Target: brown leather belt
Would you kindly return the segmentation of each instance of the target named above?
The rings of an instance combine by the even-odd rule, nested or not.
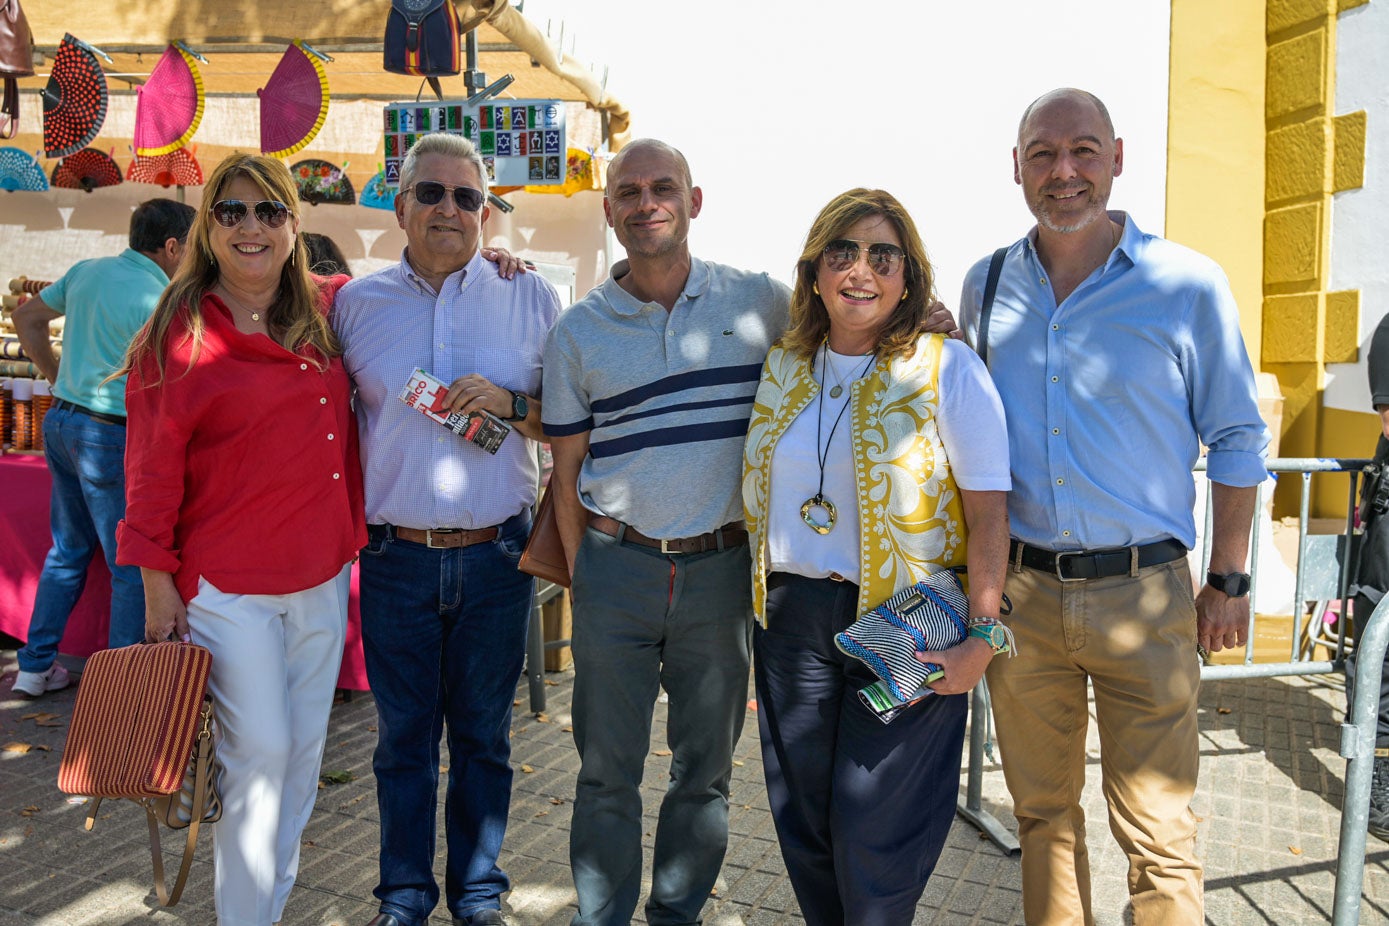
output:
[[[691,554],[740,546],[748,543],[748,534],[742,521],[731,522],[713,531],[693,537],[665,540],[651,538],[616,520],[605,516],[596,515],[590,520],[590,525],[601,532],[637,544],[657,549],[666,554]]]
[[[440,529],[420,530],[396,526],[392,528],[397,539],[420,544],[436,549],[450,549],[466,547],[494,540],[499,534],[498,526],[479,529]]]

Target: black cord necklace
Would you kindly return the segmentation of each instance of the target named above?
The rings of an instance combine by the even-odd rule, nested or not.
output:
[[[821,389],[818,396],[819,405],[817,415],[817,461],[819,468],[819,484],[816,494],[805,501],[801,507],[801,518],[816,534],[827,535],[837,523],[837,508],[823,493],[826,467],[831,443],[840,422],[852,402],[852,397],[846,401],[836,417],[822,450],[820,442],[822,432],[824,395],[829,367],[828,354],[828,342],[826,338],[822,352]],[[871,354],[855,380],[862,378],[874,362],[877,354]],[[817,518],[816,509],[823,513]]]

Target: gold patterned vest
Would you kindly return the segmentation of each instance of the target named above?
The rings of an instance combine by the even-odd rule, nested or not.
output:
[[[851,431],[861,540],[859,609],[860,614],[934,571],[966,562],[966,531],[961,501],[937,428],[938,381],[943,335],[922,335],[912,356],[880,359],[870,373],[851,387]],[[744,452],[743,500],[753,554],[753,602],[756,615],[765,625],[767,505],[771,462],[777,443],[791,423],[820,393],[810,360],[777,346],[768,353],[756,395]]]

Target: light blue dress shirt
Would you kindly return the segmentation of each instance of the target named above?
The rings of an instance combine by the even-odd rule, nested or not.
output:
[[[493,456],[398,399],[416,367],[446,382],[477,372],[496,385],[538,398],[541,390],[541,363],[546,336],[561,312],[554,288],[537,273],[518,274],[511,282],[498,276],[495,266],[476,254],[464,268],[447,277],[437,293],[413,271],[403,253],[401,263],[347,283],[336,297],[332,324],[343,345],[345,365],[354,382],[365,486],[366,521],[415,529],[484,528],[500,524],[535,502],[538,472],[535,443],[514,430]]]
[[[1208,475],[1212,481],[1232,486],[1255,486],[1264,480],[1269,433],[1259,414],[1253,373],[1239,327],[1237,309],[1225,275],[1214,262],[1194,251],[1142,231],[1121,211],[1109,215],[1124,228],[1121,239],[1107,260],[1058,305],[1035,246],[1036,229],[1008,249],[988,328],[988,363],[1007,415],[1013,488],[1008,503],[1013,537],[1051,550],[1088,550],[1145,544],[1173,537],[1191,549],[1195,541],[1193,468],[1203,443],[1209,448]],[[963,286],[960,324],[969,343],[977,345],[981,301],[989,258],[972,267]]]

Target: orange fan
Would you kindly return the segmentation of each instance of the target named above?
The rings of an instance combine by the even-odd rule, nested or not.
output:
[[[119,167],[109,155],[92,148],[86,148],[63,158],[53,171],[52,182],[53,187],[81,189],[91,193],[95,188],[118,185],[123,181]]]
[[[167,154],[186,145],[199,126],[204,110],[204,86],[192,53],[170,44],[166,49],[145,84],[138,88],[134,144],[137,155],[147,156]]]
[[[274,157],[287,157],[303,149],[317,134],[325,121],[329,104],[329,93],[326,73],[319,59],[325,57],[296,39],[286,50],[265,87],[257,90],[260,101],[260,132],[262,153]]]
[[[204,182],[202,168],[192,153],[187,148],[178,148],[165,154],[150,156],[136,155],[129,166],[126,177],[127,181],[159,185],[164,187],[177,186],[201,186]]]

